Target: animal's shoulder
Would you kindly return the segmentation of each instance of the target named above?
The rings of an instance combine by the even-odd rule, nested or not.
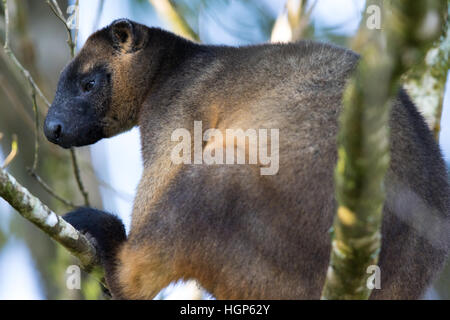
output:
[[[319,79],[325,79],[330,81],[348,78],[355,68],[359,57],[355,52],[345,48],[322,42],[305,40],[299,42],[284,44],[265,44],[246,46],[234,48],[232,47],[210,47],[216,54],[215,65],[223,66],[219,71],[221,77],[231,76],[235,79],[244,79],[249,82],[253,78],[259,80],[274,81],[278,79],[287,82],[310,78]]]

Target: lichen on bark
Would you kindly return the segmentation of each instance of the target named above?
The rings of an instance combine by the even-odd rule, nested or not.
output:
[[[54,240],[62,245],[72,254],[78,258],[86,270],[92,270],[98,263],[95,248],[84,235],[77,231],[73,226],[68,223],[61,217],[52,211],[37,198],[33,196],[30,192],[16,181],[16,179],[4,170],[0,168],[0,196],[4,199],[25,218],[30,221],[50,236]]]
[[[450,67],[450,33],[449,29],[450,25],[450,5],[447,12],[447,20],[444,26],[444,31],[439,40],[427,53],[423,62],[406,74],[404,78],[404,85],[413,100],[425,118],[436,139],[439,140],[440,122],[442,113],[445,85]]]

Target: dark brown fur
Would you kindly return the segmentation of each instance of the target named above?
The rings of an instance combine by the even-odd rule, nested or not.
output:
[[[342,93],[347,79],[355,67],[358,57],[351,51],[325,44],[304,41],[294,44],[253,46],[238,48],[200,45],[192,43],[164,31],[121,20],[92,35],[74,61],[85,72],[100,62],[112,72],[111,102],[102,120],[107,138],[138,124],[141,134],[144,170],[135,201],[129,236],[104,259],[109,284],[116,298],[150,299],[171,282],[181,279],[195,279],[218,299],[318,299],[324,282],[330,254],[329,230],[336,210],[333,181],[333,170],[336,163],[336,138]],[[372,299],[418,299],[444,263],[449,246],[449,190],[445,167],[438,147],[420,115],[403,90],[394,104],[391,123],[392,161],[386,180],[388,196],[384,211],[383,244],[380,259],[382,290],[373,290]],[[252,128],[280,128],[280,167],[277,176],[260,176],[259,165],[174,165],[169,158],[175,143],[169,139],[176,128],[193,129],[194,120],[203,120],[203,129]],[[101,224],[90,228],[102,228]]]

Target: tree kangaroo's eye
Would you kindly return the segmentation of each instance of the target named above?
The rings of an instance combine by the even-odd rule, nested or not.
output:
[[[91,81],[87,81],[82,84],[82,88],[84,92],[88,92],[92,90],[95,85],[95,80],[89,80]]]

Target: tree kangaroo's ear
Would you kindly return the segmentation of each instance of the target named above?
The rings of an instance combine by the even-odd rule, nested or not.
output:
[[[137,23],[131,21],[127,19],[119,19],[112,22],[110,26],[112,41],[113,45],[116,50],[119,50],[123,53],[132,53],[142,49],[146,45],[147,41],[147,36],[146,27]]]

